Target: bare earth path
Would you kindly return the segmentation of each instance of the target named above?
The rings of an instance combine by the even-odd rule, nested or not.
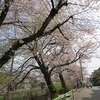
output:
[[[100,86],[96,87],[91,88],[93,89],[89,88],[85,88],[75,94],[74,99],[75,100],[100,100]],[[71,100],[73,100],[72,98]]]

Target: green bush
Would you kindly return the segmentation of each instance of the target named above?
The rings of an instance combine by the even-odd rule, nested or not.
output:
[[[58,94],[62,94],[65,93],[60,81],[56,81],[58,82],[54,83],[54,85],[56,89]],[[66,84],[66,87],[68,91],[72,90],[72,86],[68,84]]]
[[[54,85],[57,91],[63,89],[61,85],[61,82],[57,81],[59,82],[54,83]]]
[[[73,89],[71,85],[67,84],[66,85],[66,86],[68,90],[69,91]]]

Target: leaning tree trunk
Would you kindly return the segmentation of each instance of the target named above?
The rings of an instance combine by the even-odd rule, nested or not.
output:
[[[61,82],[62,88],[63,86],[64,93],[69,91],[67,90],[69,89],[67,89],[65,81],[63,77],[62,73],[59,73],[59,77]]]
[[[49,73],[47,72],[49,71],[43,70],[42,71],[42,72],[44,76],[46,82],[50,93],[50,96],[51,100],[57,96],[57,92],[53,84]]]
[[[51,100],[56,97],[57,92],[52,82],[50,74],[47,68],[46,68],[42,58],[41,57],[40,55],[40,59],[41,58],[40,60],[37,56],[35,56],[35,60],[36,60],[40,67],[40,69],[42,73],[44,76],[44,78],[47,84],[50,94],[50,96]]]

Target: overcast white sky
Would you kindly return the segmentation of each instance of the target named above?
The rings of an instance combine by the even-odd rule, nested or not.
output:
[[[91,74],[92,72],[100,67],[100,46],[96,51],[96,53],[94,57],[92,57],[90,62],[86,63],[88,73]],[[100,31],[98,31],[98,39],[99,41],[97,42],[100,42]]]
[[[91,60],[91,62],[87,63],[87,70],[89,74],[89,76],[92,72],[100,67],[100,58],[96,58],[94,56]]]
[[[96,52],[96,57],[93,57],[90,62],[88,62],[86,63],[88,74],[89,72],[89,75],[95,70],[99,68],[100,66],[100,47],[99,47]],[[98,11],[96,12],[94,13],[96,14],[93,13],[94,18],[95,22],[98,27],[96,34],[97,34],[96,38],[98,39],[96,39],[100,46],[100,7],[98,7]],[[100,1],[98,3],[100,6]]]

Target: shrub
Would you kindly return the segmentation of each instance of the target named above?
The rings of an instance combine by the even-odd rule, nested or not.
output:
[[[58,82],[54,83],[54,85],[56,89],[58,94],[62,94],[65,93],[65,92],[62,86],[60,81],[56,81]],[[68,91],[72,90],[72,86],[68,84],[66,84],[66,87]]]

